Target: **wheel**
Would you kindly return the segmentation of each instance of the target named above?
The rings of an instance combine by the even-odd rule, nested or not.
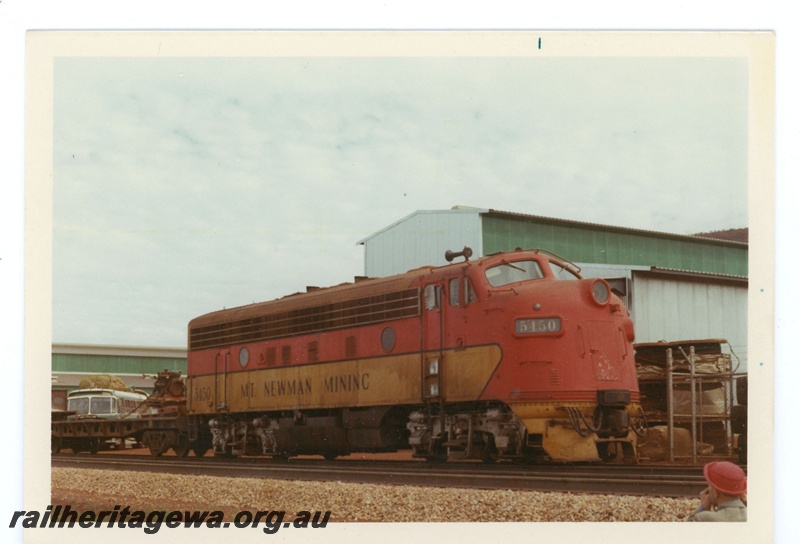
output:
[[[597,446],[598,455],[603,462],[609,462],[613,460],[617,455],[616,443],[612,453],[611,448],[611,444],[607,442],[599,442],[595,445]]]
[[[196,457],[203,457],[207,453],[210,448],[202,442],[197,442],[190,448]]]
[[[423,456],[428,462],[437,464],[439,463],[443,463],[447,461],[447,457],[446,453],[439,452],[437,453]]]
[[[481,454],[481,459],[483,463],[488,464],[493,464],[498,460],[499,454],[496,447],[495,447],[493,435],[489,434],[484,435],[484,440],[486,444]]]
[[[623,464],[628,465],[634,465],[638,464],[638,459],[635,448],[632,443],[626,442],[619,443],[622,448],[623,460]]]
[[[151,456],[156,457],[160,457],[169,449],[165,444],[165,438],[162,432],[146,432],[143,437],[143,441],[149,449]]]
[[[447,452],[440,447],[440,442],[437,438],[427,449],[416,445],[413,449],[413,457],[422,458],[431,463],[439,463],[447,461]]]
[[[215,457],[228,458],[232,458],[234,457],[233,450],[232,446],[226,446],[224,451],[216,451],[215,449],[214,455]]]
[[[177,443],[172,448],[175,453],[177,457],[187,457],[190,450],[188,439],[186,435],[180,434],[176,441]]]

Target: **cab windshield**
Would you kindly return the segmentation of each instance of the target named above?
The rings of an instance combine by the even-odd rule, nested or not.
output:
[[[544,275],[538,262],[534,260],[525,260],[510,262],[504,261],[503,263],[487,269],[485,275],[488,282],[492,287],[499,287],[510,284],[529,280],[542,279]]]
[[[575,280],[582,279],[575,272],[568,268],[566,266],[554,261],[550,261],[549,264],[552,272],[555,277],[559,279],[566,280]]]

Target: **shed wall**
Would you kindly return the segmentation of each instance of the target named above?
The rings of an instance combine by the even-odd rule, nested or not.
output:
[[[77,372],[89,374],[155,374],[166,369],[179,371],[185,375],[186,371],[186,358],[163,358],[122,356],[110,355],[66,354],[52,353],[52,372]]]
[[[481,231],[480,215],[475,211],[442,211],[440,212],[418,212],[364,241],[365,249],[365,275],[372,277],[381,277],[404,272],[418,267],[430,265],[438,266],[447,264],[444,255],[447,250],[459,251],[465,246],[472,247],[475,256],[482,255]]]
[[[742,364],[738,371],[745,371],[747,367],[747,285],[720,282],[698,281],[633,271],[633,281],[631,311],[634,322],[637,343],[712,338],[723,338],[728,340],[733,351]]]

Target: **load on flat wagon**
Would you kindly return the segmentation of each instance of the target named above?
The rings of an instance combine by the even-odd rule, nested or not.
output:
[[[96,389],[80,389],[68,393],[67,402],[67,412],[74,412],[74,417],[79,419],[90,417],[108,419],[132,417],[139,417],[138,409],[147,398],[147,394],[140,391],[123,391],[107,389]]]
[[[431,460],[466,459],[560,462],[609,460],[619,452],[634,462],[636,437],[647,430],[641,410],[632,343],[635,334],[628,311],[603,279],[582,279],[576,266],[543,250],[514,250],[471,260],[471,249],[457,253],[448,252],[448,260],[464,259],[441,267],[425,267],[392,277],[367,279],[204,315],[190,321],[186,381],[165,374],[160,403],[146,418],[165,420],[141,431],[142,440],[158,455],[171,448],[183,456],[191,450],[200,456],[210,450],[221,456],[260,455],[283,457],[314,453],[329,458],[352,453],[411,449],[414,456]],[[176,424],[170,427],[165,422],[170,416]]]
[[[88,451],[92,452],[113,447],[124,447],[127,441],[137,445],[131,425],[124,424],[141,416],[141,409],[148,397],[144,391],[91,388],[71,391],[67,397],[67,410],[63,412],[53,412],[53,428],[52,451],[58,451],[62,448],[70,448],[74,451]]]

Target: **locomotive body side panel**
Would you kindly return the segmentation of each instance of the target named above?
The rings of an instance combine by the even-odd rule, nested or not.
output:
[[[287,410],[320,409],[397,405],[418,405],[422,403],[422,375],[419,353],[282,367],[271,369],[229,372],[225,377],[215,374],[192,376],[188,381],[189,393],[188,408],[190,413],[203,414],[251,412],[271,412]],[[477,401],[500,360],[499,346],[479,346],[445,351],[443,366],[446,386],[444,392],[446,401]]]
[[[500,363],[502,356],[502,352],[498,344],[444,351],[443,380],[444,401],[451,402],[475,401],[479,399]]]

